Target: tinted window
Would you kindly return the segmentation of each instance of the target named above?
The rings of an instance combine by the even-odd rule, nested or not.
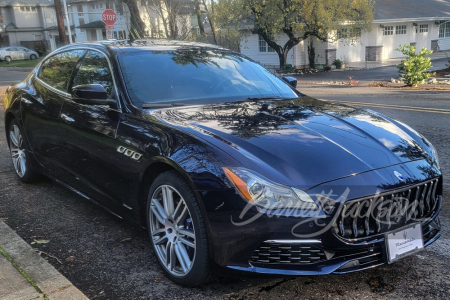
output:
[[[108,92],[108,96],[111,97],[111,93],[113,89],[113,82],[107,59],[104,55],[96,51],[88,51],[86,55],[83,59],[78,71],[77,75],[74,81],[73,86],[89,84],[99,84],[103,86],[106,90]]]
[[[42,64],[40,72],[38,77],[44,81],[48,84],[57,89],[62,91],[67,92],[68,86],[73,72],[79,59],[85,51],[83,50],[74,50],[60,53],[53,56],[48,59]]]
[[[172,51],[142,51],[123,54],[119,56],[120,65],[124,75],[124,80],[132,101],[138,106],[146,103],[191,100],[201,100],[209,103],[242,99],[250,97],[274,97],[293,98],[298,96],[285,83],[258,64],[246,59],[238,54],[229,51],[207,50],[176,50]]]

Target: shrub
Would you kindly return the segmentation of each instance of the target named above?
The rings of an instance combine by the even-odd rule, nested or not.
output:
[[[286,73],[293,73],[295,71],[294,67],[290,64],[285,64],[285,66],[283,68],[283,72]]]
[[[412,45],[402,45],[396,50],[401,52],[407,57],[397,66],[402,77],[404,81],[407,86],[416,87],[430,77],[432,73],[425,72],[432,67],[431,59],[425,56],[433,53],[433,51],[429,50],[424,47],[419,53],[416,53],[416,48]]]
[[[341,69],[343,65],[343,63],[340,59],[336,59],[333,63],[332,65],[336,66],[336,69]]]
[[[331,71],[331,66],[327,65],[324,66],[324,71],[327,72]]]

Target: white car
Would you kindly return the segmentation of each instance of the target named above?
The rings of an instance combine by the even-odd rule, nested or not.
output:
[[[18,60],[29,59],[33,60],[39,57],[39,55],[37,52],[24,47],[16,46],[12,46],[10,47],[0,48],[0,61],[4,61],[9,62],[12,60]]]

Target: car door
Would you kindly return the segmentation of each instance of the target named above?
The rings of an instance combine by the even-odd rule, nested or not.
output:
[[[5,57],[10,56],[12,60],[16,60],[18,59],[17,48],[11,47],[10,48],[6,48],[5,50],[6,52]]]
[[[117,130],[121,113],[118,108],[102,105],[94,105],[82,104],[71,99],[65,99],[60,117],[65,129],[64,144],[65,161],[61,162],[69,167],[74,176],[71,185],[99,202],[108,208],[113,209],[117,202],[114,198],[113,192],[118,180],[114,159],[118,155],[117,150],[119,146],[116,139]],[[79,65],[71,86],[76,86],[90,84],[101,84],[108,93],[108,99],[117,100],[117,92],[108,58],[103,53],[96,50],[88,50]]]
[[[21,59],[29,59],[30,57],[30,56],[28,52],[30,51],[25,48],[18,48],[19,52],[18,50],[20,58]]]
[[[38,161],[47,169],[50,174],[63,180],[65,174],[63,166],[59,163],[61,152],[60,137],[62,133],[62,124],[59,120],[59,116],[64,99],[70,97],[67,91],[70,82],[79,60],[86,50],[73,50],[58,53],[46,59],[30,80],[30,85],[22,95],[21,103],[22,117],[27,138],[30,145]]]

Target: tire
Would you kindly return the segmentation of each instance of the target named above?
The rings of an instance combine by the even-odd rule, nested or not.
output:
[[[175,170],[163,173],[154,181],[149,190],[147,201],[147,226],[154,252],[162,269],[167,277],[177,284],[187,287],[192,287],[202,285],[216,277],[211,271],[210,252],[204,220],[197,199],[189,186]],[[164,201],[165,197],[173,201]],[[184,214],[179,212],[185,212],[184,207],[188,210]],[[164,193],[171,196],[163,197]]]
[[[36,173],[32,170],[31,165],[31,161],[30,152],[28,152],[29,148],[24,137],[23,130],[19,123],[17,119],[13,119],[8,130],[9,130],[8,136],[10,152],[12,161],[16,174],[20,181],[24,183],[31,183],[35,181],[38,177]]]
[[[30,57],[31,60],[35,60],[37,57],[35,54],[31,54]]]
[[[6,55],[5,60],[6,62],[10,62],[12,60],[11,57],[7,56]]]

